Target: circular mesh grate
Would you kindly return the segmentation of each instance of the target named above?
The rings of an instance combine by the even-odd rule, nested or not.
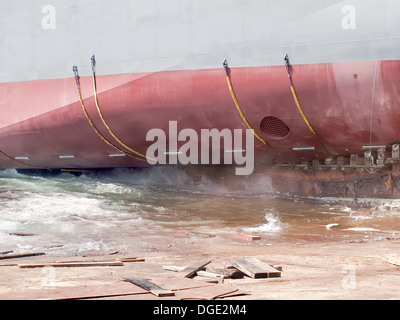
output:
[[[281,120],[277,118],[272,116],[268,116],[263,119],[260,126],[261,131],[266,134],[269,138],[276,139],[282,139],[286,137],[289,133],[290,130],[288,126]]]

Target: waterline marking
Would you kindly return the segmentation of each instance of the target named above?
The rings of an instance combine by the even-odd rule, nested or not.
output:
[[[254,169],[254,134],[253,130],[248,129],[243,133],[243,129],[234,129],[233,132],[229,129],[201,129],[200,135],[193,129],[188,128],[178,131],[178,126],[177,121],[169,121],[168,136],[163,129],[151,129],[146,136],[146,141],[151,141],[155,142],[147,149],[146,155],[148,159],[156,159],[156,162],[148,160],[149,164],[166,164],[175,165],[177,164],[186,165],[190,164],[195,165],[207,165],[211,164],[216,165],[222,164],[227,165],[236,165],[241,167],[235,168],[235,175],[249,175],[253,173]],[[220,147],[223,140],[223,148]],[[183,142],[179,148],[179,142]],[[242,145],[245,141],[245,146]]]

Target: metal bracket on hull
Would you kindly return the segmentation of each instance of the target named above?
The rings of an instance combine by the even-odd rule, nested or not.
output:
[[[0,155],[2,155],[12,161],[20,165],[31,168],[43,170],[47,170],[51,172],[51,169],[47,168],[45,168],[37,166],[20,161],[23,160],[30,160],[29,157],[16,157],[14,158],[10,156],[2,151],[0,151]]]
[[[398,144],[392,146],[391,154],[387,152],[385,146],[373,149],[364,150],[363,154],[358,154],[354,153],[349,156],[338,156],[335,158],[332,157],[326,158],[323,164],[313,161],[311,166],[309,161],[304,160],[299,164],[294,163],[284,164],[276,164],[275,168],[293,168],[291,169],[301,168],[307,170],[321,170],[325,169],[330,170],[334,170],[339,169],[345,172],[360,171],[367,171],[370,173],[383,170],[395,172],[400,172],[400,147]]]
[[[79,76],[78,67],[77,66],[73,66],[73,70],[75,78],[78,78],[79,80]]]
[[[95,56],[94,54],[91,58],[91,65],[93,72],[95,72],[96,62]]]
[[[398,143],[394,143],[396,144],[392,144],[392,156],[391,161],[392,159],[392,168],[393,172],[399,173],[400,171],[400,144]]]
[[[75,81],[79,91],[80,91],[80,78],[78,68],[77,66],[73,66],[73,70],[72,68],[74,75]]]
[[[291,76],[292,69],[289,58],[288,54],[286,53],[284,57],[284,59],[288,75],[289,79],[291,84],[293,85],[292,74]]]

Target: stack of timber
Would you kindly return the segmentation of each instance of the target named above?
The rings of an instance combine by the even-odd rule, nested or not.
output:
[[[261,278],[273,278],[280,277],[281,275],[281,268],[277,268],[267,264],[263,262],[256,258],[243,258],[239,259],[231,259],[231,265],[238,270],[242,272],[248,276],[254,279]]]
[[[221,270],[217,270],[211,267],[205,268],[207,266],[212,262],[210,261],[203,261],[192,265],[188,267],[170,266],[164,266],[162,269],[176,272],[180,275],[189,278],[196,276],[211,278],[219,280],[223,282],[224,279],[232,278],[230,279],[240,278],[244,276],[247,276],[254,279],[265,278],[274,278],[281,277],[282,267],[265,263],[256,258],[238,258],[230,260],[230,265]]]

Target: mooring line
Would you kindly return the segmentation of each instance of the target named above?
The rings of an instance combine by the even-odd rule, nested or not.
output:
[[[138,156],[143,157],[149,162],[157,162],[157,160],[149,157],[133,149],[128,146],[117,137],[108,124],[105,119],[99,105],[97,91],[96,74],[95,70],[96,62],[94,54],[91,59],[92,63],[92,73],[93,83],[95,102],[98,113],[102,122],[108,131],[115,140],[122,146],[134,154]]]
[[[284,57],[286,67],[290,83],[291,92],[298,110],[305,123],[312,134],[315,135],[320,145],[324,150],[327,155],[331,155],[327,148],[324,145],[309,121],[305,113],[302,108],[300,103],[295,89],[291,71],[291,67],[288,54],[287,53]]]
[[[224,68],[226,73],[226,76],[228,84],[232,99],[233,99],[234,103],[241,118],[246,125],[253,133],[256,138],[265,145],[269,146],[270,148],[274,149],[269,143],[260,136],[250,124],[244,114],[236,96],[233,86],[230,74],[230,70],[226,58],[223,63]]]
[[[121,149],[105,138],[94,124],[88,113],[84,103],[81,91],[80,81],[80,77],[78,72],[78,68],[74,65],[73,70],[75,79],[78,92],[79,99],[84,113],[87,120],[90,125],[95,132],[106,144],[129,157],[136,159],[136,160],[145,161],[144,159],[140,158],[139,158],[128,153]]]

